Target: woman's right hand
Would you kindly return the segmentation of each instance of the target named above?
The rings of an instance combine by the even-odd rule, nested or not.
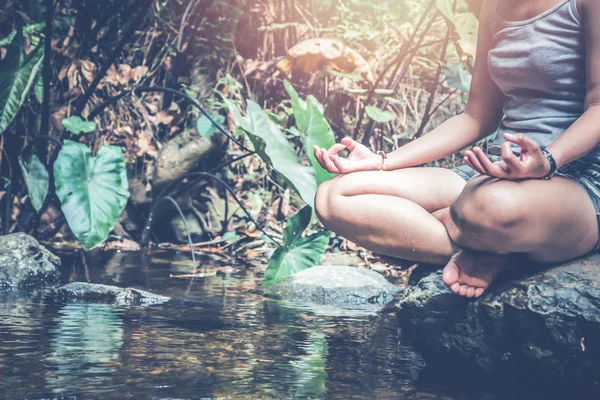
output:
[[[375,171],[380,169],[382,165],[382,158],[379,154],[374,153],[365,146],[346,136],[340,143],[334,144],[331,148],[327,150],[314,145],[315,157],[322,167],[331,173],[340,174],[345,174],[353,172],[366,171]],[[337,154],[347,148],[350,152],[349,158],[342,158]]]

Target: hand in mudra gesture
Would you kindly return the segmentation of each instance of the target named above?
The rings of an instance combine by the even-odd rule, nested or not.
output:
[[[512,180],[519,180],[545,177],[549,173],[551,168],[550,163],[543,154],[539,145],[531,139],[522,134],[505,134],[504,137],[508,141],[502,144],[501,151],[502,160],[497,162],[492,162],[486,155],[481,148],[476,147],[471,151],[466,151],[464,159],[471,167],[481,174],[503,179]],[[521,148],[521,152],[518,157],[512,152],[511,143],[517,145]]]
[[[366,171],[371,171],[380,170],[382,163],[382,159],[380,155],[374,153],[365,146],[346,136],[340,143],[334,144],[331,148],[327,150],[314,145],[314,152],[317,160],[323,168],[332,173],[339,174],[345,174],[353,172]],[[342,158],[337,154],[347,148],[350,152],[349,158]]]

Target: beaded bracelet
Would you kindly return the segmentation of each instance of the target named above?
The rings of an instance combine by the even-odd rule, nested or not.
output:
[[[377,154],[379,154],[382,158],[382,164],[380,170],[381,171],[387,171],[387,161],[388,157],[386,153],[382,151],[378,151]]]

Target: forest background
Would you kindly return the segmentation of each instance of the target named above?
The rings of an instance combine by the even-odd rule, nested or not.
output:
[[[376,150],[389,152],[419,137],[465,107],[474,60],[479,0],[322,0],[0,0],[0,222],[3,234],[25,231],[61,253],[102,249],[136,250],[149,245],[201,253],[267,266],[266,285],[320,262],[324,252],[355,252],[369,264],[378,258],[322,228],[312,211],[316,187],[331,176],[318,167],[310,149],[315,144],[325,148],[347,135]],[[434,163],[448,168],[460,162],[457,156]],[[385,274],[397,274],[394,268],[385,268]]]

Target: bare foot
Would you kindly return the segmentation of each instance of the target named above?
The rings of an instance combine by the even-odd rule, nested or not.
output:
[[[463,250],[453,256],[443,271],[443,281],[455,293],[459,295],[471,298],[476,297],[480,297],[484,292],[493,282],[500,273],[508,267],[510,259],[510,255],[502,255],[487,253],[476,253]]]

